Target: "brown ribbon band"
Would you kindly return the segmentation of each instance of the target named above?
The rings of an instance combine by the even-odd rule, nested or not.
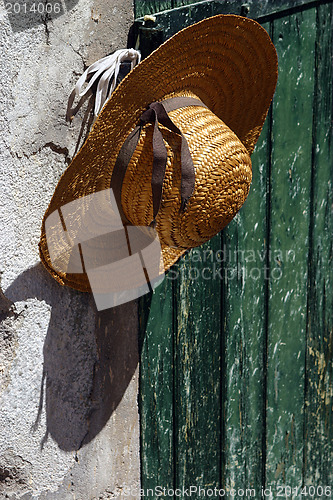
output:
[[[138,143],[142,126],[148,123],[154,124],[153,139],[153,157],[152,180],[151,179],[153,202],[153,220],[151,224],[154,227],[156,223],[156,218],[161,204],[163,183],[165,175],[167,159],[167,151],[161,131],[157,125],[161,124],[181,137],[181,210],[185,210],[190,197],[193,193],[195,181],[195,175],[193,161],[185,138],[180,130],[172,121],[168,115],[169,112],[182,107],[191,106],[198,106],[207,107],[200,100],[189,97],[174,97],[161,102],[155,102],[151,103],[146,111],[144,111],[140,118],[140,122],[130,134],[125,141],[120,151],[115,164],[111,180],[110,186],[113,190],[120,214],[125,225],[129,223],[122,209],[121,202],[121,190],[126,171]]]

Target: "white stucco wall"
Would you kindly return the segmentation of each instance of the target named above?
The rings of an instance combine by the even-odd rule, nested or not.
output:
[[[53,19],[26,13],[21,5],[20,12],[9,16],[4,3],[0,3],[0,266],[0,450],[0,498],[77,499],[81,500],[119,498],[124,487],[139,484],[139,433],[137,400],[138,370],[136,303],[129,303],[109,311],[97,312],[92,297],[59,285],[49,276],[40,263],[38,253],[41,221],[58,180],[76,150],[84,112],[80,113],[71,125],[65,122],[67,98],[76,80],[87,65],[117,48],[126,47],[127,35],[133,19],[133,8],[131,0],[61,0],[60,4],[68,11]]]

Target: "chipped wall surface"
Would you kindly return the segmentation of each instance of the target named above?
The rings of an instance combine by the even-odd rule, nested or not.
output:
[[[0,308],[0,498],[78,499],[83,500],[120,497],[124,486],[139,485],[139,436],[137,398],[137,304],[132,302],[108,311],[96,312],[92,297],[58,285],[40,265],[38,250],[41,221],[58,180],[85,137],[89,123],[84,108],[70,126],[65,120],[67,98],[77,79],[88,64],[118,48],[126,47],[127,35],[133,19],[133,6],[130,0],[63,0],[58,3],[63,11],[47,13],[43,11],[44,2],[39,2],[41,13],[24,11],[24,3],[0,3],[0,104]]]

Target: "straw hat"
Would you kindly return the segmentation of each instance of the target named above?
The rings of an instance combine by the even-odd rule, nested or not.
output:
[[[66,273],[53,268],[49,253],[45,231],[45,222],[51,214],[72,201],[111,188],[114,168],[128,138],[141,124],[134,150],[121,174],[120,190],[121,210],[125,222],[137,226],[149,226],[154,219],[161,246],[164,269],[168,269],[187,249],[201,245],[223,229],[239,211],[248,194],[252,176],[250,156],[258,139],[274,93],[277,79],[277,57],[275,49],[266,31],[256,21],[233,15],[219,15],[204,20],[181,31],[168,40],[131,71],[115,90],[103,108],[84,145],[61,177],[43,220],[40,244],[40,254],[43,264],[57,281],[82,291],[90,291],[90,286],[86,273]],[[153,195],[152,181],[155,146],[153,119],[140,120],[149,106],[157,102],[168,103],[177,102],[166,107],[174,128],[161,119],[159,127],[167,153],[165,172],[160,173],[160,196]],[[194,172],[183,167],[183,145],[188,146]],[[176,101],[175,97],[189,99]]]

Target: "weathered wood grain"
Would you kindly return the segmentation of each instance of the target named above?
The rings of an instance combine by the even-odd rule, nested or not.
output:
[[[225,251],[223,301],[225,350],[224,413],[225,417],[223,483],[229,490],[236,485],[240,488],[255,488],[257,492],[262,485],[264,447],[265,443],[265,368],[266,346],[266,308],[267,282],[269,275],[267,260],[268,249],[267,244],[267,185],[269,174],[270,125],[269,118],[266,122],[252,159],[253,180],[248,198],[238,215],[223,232],[224,247]]]
[[[192,0],[138,0],[135,2],[135,17],[137,18],[142,17],[146,15],[153,14],[169,9],[172,9],[194,3]]]
[[[317,34],[315,60],[315,73],[316,77],[315,98],[313,113],[314,130],[312,176],[312,193],[310,211],[310,248],[309,263],[307,337],[305,411],[304,447],[304,485],[333,485],[333,414],[332,407],[333,385],[332,375],[333,351],[333,215],[333,198],[332,193],[333,171],[332,130],[332,79],[332,59],[333,55],[332,44],[332,4],[318,6],[317,21]]]
[[[172,0],[138,0],[134,2],[135,4],[135,18],[143,17],[146,15],[151,15],[157,12],[163,11],[164,10],[173,8]]]
[[[304,406],[305,366],[307,303],[306,297],[307,285],[307,268],[309,253],[309,236],[313,118],[314,62],[316,11],[311,9],[275,21],[273,40],[279,56],[279,78],[273,106],[270,241],[271,257],[270,261],[271,277],[269,291],[267,385],[267,445],[266,478],[267,485],[275,488],[279,485],[298,486],[302,485]]]
[[[175,437],[176,449],[176,487],[185,487],[193,485],[209,488],[219,486],[221,462],[220,458],[221,394],[221,376],[220,369],[221,357],[220,326],[221,316],[221,281],[218,273],[213,270],[220,265],[217,261],[217,253],[220,249],[221,239],[219,235],[198,249],[193,249],[179,264],[180,273],[176,298],[177,302],[177,319],[175,361],[176,433]]]
[[[172,281],[166,278],[164,282],[150,295],[141,300],[140,323],[140,350],[141,354],[140,373],[140,386],[139,401],[141,432],[141,473],[143,478],[143,487],[148,488],[155,488],[158,484],[167,487],[173,487],[174,468],[173,453],[174,413],[173,332],[173,289]]]

